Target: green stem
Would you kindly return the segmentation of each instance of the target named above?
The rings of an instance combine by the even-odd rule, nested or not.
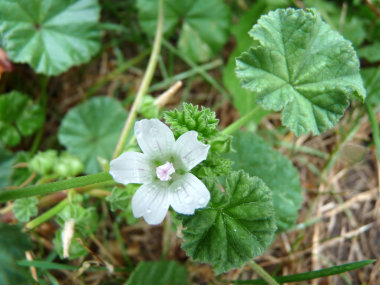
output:
[[[113,157],[114,158],[120,155],[124,147],[127,138],[132,128],[132,126],[137,114],[137,110],[139,106],[143,96],[146,92],[151,82],[157,63],[158,57],[160,52],[162,39],[164,15],[163,0],[159,0],[158,19],[157,26],[152,53],[149,60],[148,66],[137,94],[128,116],[120,137],[114,152]]]
[[[37,150],[41,140],[44,131],[44,127],[46,119],[47,101],[47,87],[49,79],[50,78],[46,76],[42,76],[40,81],[41,89],[41,98],[40,100],[43,111],[43,120],[42,124],[34,138],[33,144],[30,151],[30,155],[33,156]]]
[[[61,201],[61,202],[38,217],[26,224],[26,228],[29,230],[31,230],[35,228],[41,224],[47,221],[56,215],[63,210],[66,205],[68,205],[68,200],[67,198]]]
[[[89,185],[113,180],[109,173],[103,172],[105,173],[101,173],[84,176],[74,178],[62,181],[53,182],[53,183],[39,185],[35,186],[31,186],[16,190],[8,190],[0,191],[0,203],[5,202],[16,199],[34,196],[41,195],[45,195],[64,190],[74,188],[81,187]]]
[[[366,110],[370,123],[370,124],[372,131],[373,139],[375,144],[377,157],[378,161],[380,161],[380,133],[379,124],[376,119],[375,113],[373,110],[373,109],[370,104],[366,102],[365,105]]]
[[[254,108],[248,113],[230,125],[221,132],[228,135],[231,135],[237,131],[243,126],[247,124],[255,115],[261,111],[261,107],[257,106]]]
[[[251,268],[253,270],[270,285],[279,285],[279,283],[268,273],[259,265],[253,260],[252,260],[248,262],[248,264]]]

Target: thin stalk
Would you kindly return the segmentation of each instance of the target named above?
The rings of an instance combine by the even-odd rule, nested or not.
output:
[[[27,230],[31,230],[35,228],[45,222],[52,218],[64,209],[67,204],[68,206],[68,200],[67,198],[65,199],[55,206],[42,214],[28,223],[26,225]]]
[[[261,107],[257,106],[254,108],[248,113],[242,117],[237,120],[222,131],[224,134],[231,135],[237,131],[243,126],[247,124],[261,109]]]
[[[162,39],[164,15],[163,0],[159,0],[158,19],[156,32],[152,52],[149,61],[148,66],[137,94],[128,116],[120,137],[114,152],[113,157],[114,158],[120,155],[125,145],[126,140],[132,128],[132,126],[136,117],[138,108],[143,96],[146,92],[151,82],[157,63],[158,57],[160,52]]]
[[[270,285],[279,285],[279,283],[268,273],[259,265],[253,260],[252,260],[248,262],[248,264],[251,268],[253,270]]]
[[[232,99],[230,94],[211,76],[204,70],[198,66],[190,59],[179,51],[172,45],[167,41],[163,39],[163,45],[171,52],[182,59],[187,64],[199,73],[205,80],[216,88],[226,99],[230,100]]]
[[[93,174],[91,175],[83,176],[61,181],[54,182],[46,184],[39,185],[26,187],[21,189],[0,191],[0,203],[5,202],[16,199],[34,196],[41,195],[45,195],[68,189],[80,187],[103,182],[112,181],[112,176],[108,173],[104,172],[104,173]]]

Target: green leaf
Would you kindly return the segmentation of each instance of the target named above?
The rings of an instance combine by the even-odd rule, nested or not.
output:
[[[127,114],[120,103],[117,100],[106,97],[95,97],[82,104],[78,105],[70,110],[64,118],[59,130],[58,138],[61,144],[65,146],[68,152],[79,157],[85,163],[85,173],[95,173],[101,171],[101,168],[97,158],[98,157],[105,159],[111,159],[113,151],[115,147],[123,127]]]
[[[38,203],[38,199],[35,197],[30,197],[28,198],[16,199],[13,205],[13,212],[15,216],[20,222],[24,222],[25,223],[29,221],[30,219],[38,214],[38,206],[37,208]]]
[[[47,0],[42,1],[38,0],[5,0],[0,2],[0,30],[3,46],[7,54],[12,61],[20,63],[27,63],[31,65],[37,73],[43,73],[49,75],[58,75],[73,66],[88,62],[93,55],[99,50],[100,46],[101,31],[98,26],[98,21],[100,12],[100,8],[96,0],[69,0],[65,1]]]
[[[293,165],[291,161],[266,143],[263,139],[251,133],[239,132],[235,134],[232,145],[235,151],[225,155],[234,162],[232,169],[237,170],[242,169],[251,175],[255,175],[261,178],[268,186],[272,191],[273,202],[276,218],[276,224],[279,231],[284,231],[290,228],[295,224],[302,201],[302,191],[297,170]]]
[[[26,234],[22,232],[20,227],[17,226],[4,224],[0,223],[0,244],[2,245],[0,248],[0,284],[33,284],[32,280],[29,274],[29,270],[17,265],[17,261],[25,258],[25,251],[32,249],[33,245]]]
[[[301,282],[318,278],[334,275],[340,274],[348,271],[355,270],[375,262],[377,260],[363,260],[356,262],[348,263],[327,268],[308,272],[290,275],[284,276],[278,276],[272,277],[279,283],[286,283],[297,282]],[[236,284],[268,284],[262,279],[258,279],[254,280],[244,280],[228,281]]]
[[[114,187],[112,190],[111,195],[110,195],[105,199],[110,203],[110,207],[112,211],[114,211],[121,210],[126,219],[128,224],[132,225],[137,223],[139,219],[134,217],[132,211],[131,200],[136,190],[142,185],[130,184],[123,188]]]
[[[323,22],[315,10],[302,11],[289,8],[276,10],[262,17],[249,33],[256,43],[253,47],[239,57],[236,62],[237,66],[236,73],[240,79],[243,87],[253,92],[264,109],[278,111],[282,109],[282,123],[287,126],[297,135],[309,133],[319,134],[334,126],[343,115],[349,104],[349,96],[355,96],[364,101],[366,94],[359,71],[359,62],[356,54],[349,42]]]
[[[98,223],[98,216],[95,207],[84,208],[77,204],[69,204],[57,215],[56,220],[59,225],[63,228],[65,223],[73,219],[75,224],[74,227],[74,235],[71,241],[69,252],[69,258],[74,259],[78,258],[87,254],[89,252],[78,242],[77,238],[86,238],[97,229]],[[53,241],[56,250],[62,259],[64,258],[63,254],[62,235],[62,228],[56,232],[56,235]]]
[[[380,42],[376,42],[372,44],[361,48],[358,50],[358,54],[360,58],[364,58],[368,60],[368,61],[372,63],[380,61],[380,51],[379,53],[380,47]]]
[[[14,157],[11,152],[5,149],[0,145],[0,189],[1,189],[9,185],[10,185],[10,181],[12,172],[12,167],[14,159]]]
[[[367,96],[366,101],[372,104],[380,104],[380,67],[375,67],[377,68],[371,68],[361,69],[361,73],[363,78],[365,87],[367,92]]]
[[[176,138],[189,131],[193,130],[198,132],[198,139],[204,142],[206,142],[212,138],[218,133],[217,128],[219,121],[216,117],[216,114],[208,108],[202,106],[200,111],[197,105],[195,106],[191,104],[184,103],[182,112],[176,109],[164,113],[164,117],[166,124],[170,125],[171,128]]]
[[[231,27],[231,32],[236,41],[236,47],[229,56],[227,64],[223,71],[223,83],[230,92],[233,97],[233,103],[241,115],[244,115],[257,106],[255,94],[241,87],[240,82],[235,73],[235,63],[236,59],[241,53],[249,48],[252,44],[252,39],[247,36],[248,32],[257,21],[262,14],[264,14],[278,6],[278,2],[276,6],[265,0],[260,0],[255,2],[247,12],[243,16],[239,17],[239,22]],[[262,110],[254,120],[258,123],[262,117],[269,113],[268,111]]]
[[[317,1],[311,0],[305,0],[304,2],[306,7],[311,8],[315,8],[326,22],[331,25],[334,30],[338,31],[356,47],[359,47],[365,39],[366,35],[366,26],[370,25],[371,21],[367,18],[352,16],[354,14],[359,14],[356,8],[354,11],[349,4],[345,19],[342,19],[342,6],[333,2],[321,0]]]
[[[187,280],[188,274],[185,266],[179,264],[175,261],[150,261],[146,262],[140,262],[127,281],[125,285],[146,285],[150,284],[161,285],[184,285],[189,284]]]
[[[36,130],[40,128],[43,122],[43,111],[39,105],[35,105],[29,98],[28,96],[17,91],[12,91],[12,92],[5,94],[0,97],[0,143],[11,146],[17,145],[21,139],[21,135],[26,136],[33,134]]]
[[[181,52],[185,54],[192,60],[197,62],[206,61],[221,49],[228,39],[228,31],[231,19],[229,8],[222,0],[210,0],[206,1],[198,0],[184,0],[180,1],[172,0],[164,0],[164,7],[165,18],[164,25],[164,32],[170,36],[175,31],[176,27],[180,26],[180,33],[178,41],[178,47]],[[158,1],[138,0],[137,3],[139,21],[142,28],[148,35],[154,35],[156,29]]]
[[[251,177],[243,171],[230,173],[221,185],[215,180],[206,178],[204,181],[211,194],[211,200],[206,208],[196,210],[195,215],[178,215],[184,226],[182,247],[190,257],[198,261],[211,264],[217,274],[239,267],[249,260],[263,253],[271,244],[276,230],[271,192],[261,179],[257,177]],[[224,192],[220,191],[223,186]]]
[[[75,231],[69,248],[69,260],[73,260],[86,255],[88,254],[88,251],[81,244],[77,239],[78,238],[83,238],[81,235],[76,232]],[[53,240],[54,247],[61,259],[64,259],[63,251],[62,236],[62,229],[58,229],[60,230],[57,230],[56,234]]]
[[[84,208],[77,204],[69,204],[57,215],[56,220],[58,224],[63,228],[65,223],[72,219],[74,220],[75,224],[75,232],[79,232],[81,236],[85,236],[89,235],[97,229],[98,216],[95,207]]]

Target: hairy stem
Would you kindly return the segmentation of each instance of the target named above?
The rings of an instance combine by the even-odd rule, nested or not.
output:
[[[45,195],[64,190],[74,188],[81,187],[89,185],[103,182],[112,181],[112,177],[109,173],[103,172],[105,173],[101,173],[84,176],[74,178],[62,181],[39,185],[26,187],[21,189],[0,191],[0,203],[5,202],[16,199],[34,196],[41,195]]]
[[[269,284],[272,285],[279,285],[279,283],[268,273],[259,265],[253,260],[252,260],[248,262],[248,264],[251,268],[253,270],[262,278]]]
[[[243,126],[247,124],[251,119],[261,111],[261,107],[257,106],[254,108],[248,113],[242,117],[237,120],[222,131],[224,134],[231,135],[237,131]]]
[[[29,230],[33,229],[52,218],[53,217],[63,210],[66,205],[68,205],[68,199],[66,198],[58,204],[52,208],[45,212],[41,215],[26,224],[26,228]]]
[[[118,142],[113,155],[113,159],[120,155],[125,145],[126,140],[132,128],[132,126],[136,117],[137,111],[143,96],[146,92],[151,82],[155,68],[156,68],[158,57],[160,52],[162,39],[163,29],[164,12],[163,5],[163,0],[159,0],[158,19],[157,23],[157,27],[152,52],[149,61],[148,66],[143,78],[142,82],[138,91],[136,97],[132,106],[125,124]]]

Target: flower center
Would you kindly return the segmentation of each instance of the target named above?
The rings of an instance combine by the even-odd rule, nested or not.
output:
[[[173,167],[173,163],[169,162],[166,162],[166,163],[156,168],[156,174],[158,178],[162,181],[167,181],[171,180],[171,174],[175,173],[175,168]]]

